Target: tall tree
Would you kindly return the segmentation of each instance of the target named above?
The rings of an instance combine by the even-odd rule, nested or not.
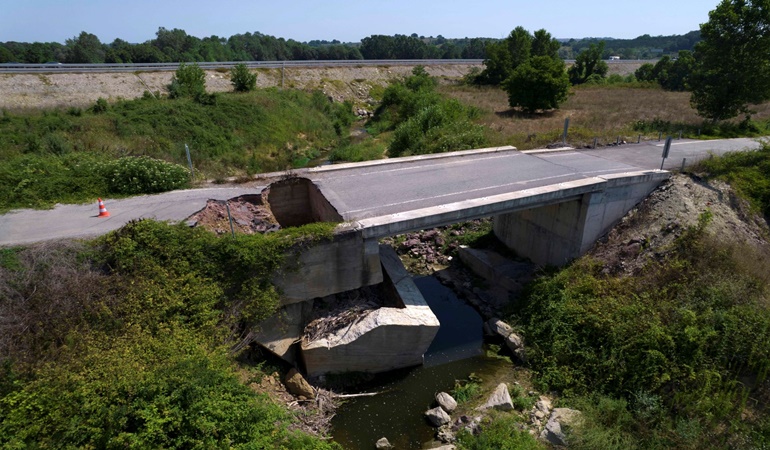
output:
[[[604,52],[605,42],[601,41],[602,42],[590,44],[588,48],[579,53],[574,64],[568,71],[570,82],[574,85],[585,83],[588,79],[594,75],[603,78],[605,77],[608,71],[608,66],[606,62],[601,59]]]
[[[492,42],[486,45],[486,58],[484,62],[485,68],[477,79],[479,83],[486,84],[499,85],[520,65],[526,63],[529,59],[531,54],[533,37],[527,30],[520,26],[514,29],[504,41]]]
[[[701,36],[703,40],[695,46],[695,68],[689,79],[692,90],[691,102],[701,116],[715,121],[728,119],[741,114],[751,114],[748,106],[770,99],[770,0],[723,0],[709,15],[709,21],[701,25]]]
[[[534,39],[532,40],[531,51],[532,56],[546,56],[552,58],[560,58],[558,53],[561,46],[560,42],[544,29],[539,29],[534,34]]]
[[[83,31],[76,38],[67,40],[66,44],[68,48],[68,54],[66,60],[69,63],[105,63],[105,49],[96,35]]]
[[[514,70],[509,78],[504,82],[503,87],[509,95],[509,104],[513,107],[521,107],[525,112],[533,113],[539,110],[555,109],[567,99],[570,85],[569,78],[566,72],[564,61],[557,57],[541,56],[534,56],[526,63],[522,64]]]

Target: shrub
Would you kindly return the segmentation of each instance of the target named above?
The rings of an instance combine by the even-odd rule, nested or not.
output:
[[[196,100],[205,99],[206,94],[205,87],[205,72],[196,64],[187,65],[182,62],[172,78],[171,82],[168,86],[169,94],[170,98],[177,98],[188,97]]]
[[[465,429],[457,435],[461,449],[470,450],[498,450],[502,449],[521,450],[534,450],[545,449],[545,447],[537,441],[535,437],[529,434],[513,415],[494,415],[492,419],[481,424],[481,431],[478,435],[474,435]]]
[[[105,99],[100,97],[91,108],[91,111],[95,114],[99,114],[103,113],[107,111],[109,106],[106,100]],[[147,92],[149,91],[144,91]]]
[[[124,157],[105,164],[103,168],[109,190],[112,193],[127,195],[157,193],[181,188],[187,186],[189,182],[189,173],[187,169],[180,165],[147,157]]]
[[[251,73],[245,64],[241,63],[236,65],[232,68],[230,73],[231,77],[231,83],[233,86],[235,92],[248,92],[256,89],[257,74]]]

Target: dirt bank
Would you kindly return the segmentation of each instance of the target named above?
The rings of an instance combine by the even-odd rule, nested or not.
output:
[[[53,72],[44,74],[0,74],[0,109],[15,111],[41,108],[76,107],[90,106],[100,97],[113,101],[120,98],[130,99],[142,96],[145,91],[165,93],[174,72],[97,73],[79,74]],[[362,66],[356,67],[302,68],[286,68],[282,73],[282,69],[256,69],[258,88],[279,87],[305,89],[320,89],[336,101],[349,100],[362,105],[371,102],[370,90],[387,85],[390,80],[408,75],[414,66]],[[483,65],[439,65],[425,67],[429,74],[444,80],[455,80],[465,76],[474,66],[483,69]],[[208,92],[223,92],[232,91],[228,70],[208,70],[206,82]],[[610,73],[631,74],[640,66],[641,62],[630,61],[610,64]]]
[[[120,98],[129,99],[142,96],[145,91],[165,93],[174,72],[138,72],[134,73],[96,73],[82,74],[60,73],[34,74],[0,74],[0,109],[17,110],[79,106],[89,106],[101,97],[113,101]],[[279,87],[303,89],[320,89],[335,100],[351,100],[357,103],[366,103],[370,97],[370,91],[373,87],[384,86],[392,79],[410,74],[413,66],[303,68],[286,68],[282,73],[282,69],[256,69],[258,88]],[[207,92],[223,92],[232,91],[228,70],[207,70],[206,75]],[[468,73],[474,65],[438,65],[425,68],[431,75],[445,79],[458,79]]]

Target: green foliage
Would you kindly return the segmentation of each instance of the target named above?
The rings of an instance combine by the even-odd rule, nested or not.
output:
[[[292,434],[285,429],[290,419],[286,412],[240,383],[224,353],[208,351],[190,334],[177,330],[154,336],[135,328],[105,344],[91,341],[77,346],[78,357],[63,363],[45,365],[38,371],[34,380],[1,399],[0,443],[7,448],[35,447],[42,448],[114,448],[285,448],[304,442],[307,448],[335,448],[327,444]],[[75,347],[65,353],[74,353]]]
[[[539,110],[548,110],[557,108],[567,98],[569,87],[569,79],[565,71],[565,64],[558,54],[560,44],[544,29],[538,30],[532,35],[522,27],[516,27],[504,41],[488,44],[484,71],[474,78],[477,83],[500,85],[507,92],[510,106],[523,108],[526,112],[533,113]]]
[[[330,237],[332,224],[314,225],[272,234],[221,238],[202,229],[145,220],[132,223],[95,241],[90,252],[78,246],[8,250],[8,263],[0,266],[3,287],[2,308],[19,330],[15,345],[5,345],[0,373],[0,446],[7,448],[115,448],[287,448],[332,449],[338,446],[287,430],[292,416],[242,383],[235,369],[231,347],[240,341],[243,328],[275,312],[279,296],[269,279],[285,264],[285,254],[296,244]]]
[[[486,50],[485,68],[476,79],[477,83],[484,84],[499,85],[505,81],[517,67],[528,62],[531,54],[534,37],[525,29],[521,25],[510,32],[507,38],[501,41],[488,43]],[[541,36],[538,46],[538,51],[548,52],[551,44],[549,39],[545,39]]]
[[[382,159],[387,149],[387,145],[378,140],[372,139],[368,139],[358,143],[350,144],[334,149],[329,155],[329,161],[336,162],[346,161],[351,162],[358,162],[371,160]]]
[[[163,192],[186,187],[189,181],[189,172],[184,166],[143,156],[141,157],[126,157],[111,161],[100,168],[105,174],[107,181],[108,192],[117,194],[126,195],[146,194]]]
[[[49,150],[52,155],[26,155],[13,158],[0,165],[0,171],[4,176],[0,184],[0,192],[4,194],[4,203],[0,208],[23,207],[47,207],[58,201],[71,202],[108,195],[128,195],[156,193],[186,187],[189,180],[189,172],[182,166],[146,157],[128,157],[102,162],[94,155],[83,153],[70,153],[64,145],[69,145],[67,140],[49,140]]]
[[[455,385],[451,392],[452,397],[460,404],[466,403],[478,397],[481,393],[481,379],[474,374],[470,374],[467,380],[456,380]]]
[[[526,112],[533,113],[539,110],[557,109],[561,103],[567,99],[570,85],[563,60],[547,56],[534,56],[526,63],[518,66],[504,82],[503,89],[508,93],[509,103],[512,107],[522,107]]]
[[[493,416],[490,420],[483,422],[481,426],[481,431],[477,436],[465,430],[458,434],[458,443],[460,449],[471,450],[497,450],[501,449],[512,450],[537,450],[546,448],[535,437],[529,434],[526,430],[522,429],[522,425],[515,416],[504,414],[499,414]]]
[[[586,83],[593,75],[603,79],[607,73],[609,68],[606,62],[602,60],[605,45],[605,41],[601,41],[597,44],[593,42],[589,47],[578,54],[573,65],[568,71],[569,79],[570,83],[574,85]]]
[[[615,399],[605,396],[598,395],[589,397],[578,398],[573,401],[573,406],[581,412],[581,418],[573,429],[568,430],[568,439],[570,448],[585,450],[600,449],[615,450],[633,450],[639,448],[639,441],[635,437],[633,432],[637,427],[641,428],[645,424],[639,424],[637,418],[630,412],[626,401],[622,399]]]
[[[695,68],[689,80],[692,90],[691,102],[701,116],[715,121],[728,119],[749,112],[748,105],[760,103],[770,98],[770,36],[767,32],[767,24],[770,20],[770,7],[765,0],[723,0],[709,15],[709,21],[701,25],[701,34],[703,39],[695,48]]]
[[[235,92],[248,92],[256,89],[256,85],[257,77],[256,73],[251,73],[245,64],[237,64],[232,68],[230,73],[231,81]]]
[[[539,399],[537,396],[532,396],[528,395],[524,388],[519,385],[515,385],[509,389],[513,404],[514,408],[525,413],[531,411],[535,404]]]
[[[89,109],[77,117],[56,110],[24,114],[2,114],[0,121],[0,210],[19,207],[45,207],[58,203],[89,201],[100,196],[118,194],[109,191],[101,168],[124,156],[146,156],[187,166],[183,144],[189,144],[197,174],[211,178],[284,169],[297,161],[307,161],[310,156],[341,142],[354,118],[350,103],[333,103],[320,93],[270,89],[250,93],[221,95],[215,106],[205,106],[190,99],[155,99],[151,97],[114,103],[98,114]]]
[[[544,388],[560,390],[566,397],[595,393],[632,402],[636,420],[646,420],[646,428],[626,430],[641,439],[652,438],[646,434],[651,429],[660,429],[663,435],[670,426],[669,420],[697,420],[701,425],[725,431],[717,438],[725,440],[732,432],[745,432],[749,424],[730,420],[740,415],[750,389],[758,384],[743,385],[738,379],[750,376],[762,381],[770,367],[770,349],[755,344],[770,338],[770,312],[765,305],[768,291],[762,270],[747,270],[756,256],[745,248],[730,246],[707,232],[711,212],[705,211],[697,225],[686,231],[661,261],[652,261],[634,278],[616,278],[604,276],[600,265],[585,259],[554,275],[542,278],[534,284],[519,315],[525,322],[529,360]],[[718,441],[701,440],[695,446],[709,445]],[[593,440],[583,448],[596,448]],[[695,422],[687,422],[683,429],[694,426]]]
[[[107,102],[104,98],[100,97],[91,108],[91,111],[96,114],[103,113],[107,111],[109,106]]]
[[[760,149],[752,152],[736,152],[706,160],[701,163],[703,169],[707,171],[709,177],[719,178],[729,182],[737,191],[748,199],[756,210],[761,212],[766,218],[770,218],[770,168],[770,146],[766,144]]]
[[[191,98],[205,104],[206,93],[205,88],[205,72],[196,64],[190,64],[180,63],[179,67],[172,78],[170,83],[167,87],[170,98]]]
[[[477,114],[476,110],[464,106],[457,100],[443,98],[435,91],[436,81],[428,75],[422,67],[415,67],[412,75],[403,82],[394,83],[386,89],[381,104],[377,110],[373,121],[374,127],[379,131],[394,130],[393,139],[388,148],[388,152],[391,157],[461,150],[483,146],[486,142],[483,126],[470,123]]]

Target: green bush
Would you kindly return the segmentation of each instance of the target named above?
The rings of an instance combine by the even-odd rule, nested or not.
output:
[[[231,83],[233,86],[235,92],[248,92],[256,89],[256,85],[257,77],[256,73],[251,73],[245,64],[241,63],[236,65],[232,68],[230,73],[231,79]]]
[[[456,380],[455,385],[451,393],[451,394],[460,405],[474,399],[480,395],[481,391],[481,379],[474,374],[470,374],[467,380]]]
[[[469,450],[536,450],[545,449],[546,447],[524,429],[523,424],[519,423],[515,416],[502,414],[493,416],[491,420],[481,423],[481,432],[477,435],[473,435],[465,429],[457,435],[460,449]]]
[[[466,107],[456,100],[443,99],[435,90],[436,82],[423,69],[416,67],[411,76],[400,82],[393,83],[386,89],[381,103],[372,121],[373,132],[380,132],[394,130],[392,143],[388,146],[388,153],[392,157],[470,149],[485,145],[487,141],[484,128],[471,122],[480,113],[475,109]]]
[[[167,87],[169,92],[169,96],[173,99],[187,97],[197,100],[205,99],[206,94],[205,87],[205,72],[196,64],[189,64],[181,63],[175,73],[172,77],[171,82]]]
[[[750,270],[752,260],[766,261],[749,249],[725,243],[707,232],[709,216],[707,211],[695,226],[683,233],[663,259],[651,262],[636,277],[616,278],[602,275],[602,266],[585,258],[555,275],[542,278],[532,287],[520,315],[525,324],[529,360],[543,389],[554,389],[569,397],[596,393],[627,400],[635,412],[635,420],[665,429],[680,420],[696,420],[708,428],[723,430],[718,439],[727,439],[730,433],[744,433],[752,424],[731,420],[740,416],[753,386],[759,386],[770,368],[770,348],[755,345],[770,338],[770,310],[766,308],[767,284],[763,270]],[[737,380],[755,376],[756,382],[746,385]],[[703,440],[699,445],[708,445],[711,441]],[[630,430],[643,435],[643,430]]]
[[[721,157],[708,159],[701,163],[701,169],[706,171],[710,177],[722,179],[729,182],[735,189],[749,200],[756,210],[761,212],[766,218],[770,218],[770,168],[770,146],[766,142],[760,150],[749,152],[737,152],[726,154]]]
[[[103,169],[107,182],[109,192],[124,195],[131,195],[164,192],[188,186],[190,174],[186,168],[180,165],[147,157],[125,157],[105,163]]]

